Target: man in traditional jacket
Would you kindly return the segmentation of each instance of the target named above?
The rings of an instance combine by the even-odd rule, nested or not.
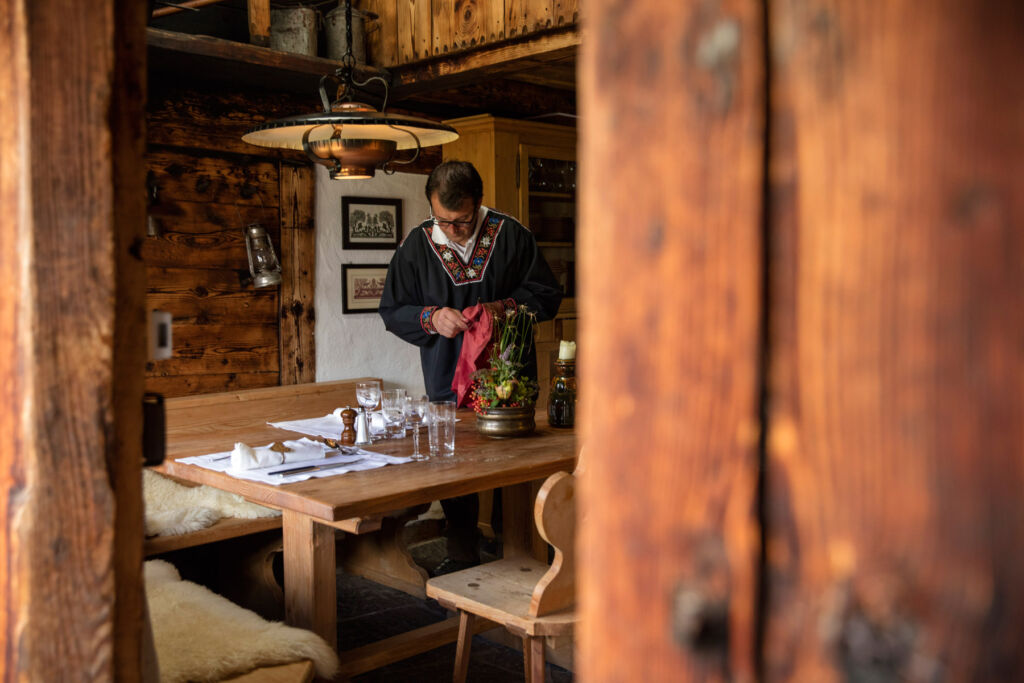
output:
[[[481,302],[498,318],[507,308],[523,305],[537,314],[537,321],[550,320],[557,312],[563,294],[529,230],[512,217],[482,206],[483,184],[477,171],[469,162],[447,161],[435,168],[428,178],[425,189],[432,216],[412,230],[396,251],[390,263],[379,310],[388,331],[419,347],[426,392],[431,400],[455,400],[452,382],[468,322],[462,311]],[[441,502],[448,520],[447,546],[449,556],[434,573],[458,570],[479,562],[476,539],[478,498],[475,494]],[[531,348],[525,373],[536,379],[536,357]]]

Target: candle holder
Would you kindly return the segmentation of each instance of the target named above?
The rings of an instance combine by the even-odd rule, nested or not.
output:
[[[550,426],[558,428],[574,428],[575,410],[577,394],[577,386],[575,374],[575,360],[566,360],[560,359],[555,361],[555,371],[552,378],[548,406],[548,422]]]

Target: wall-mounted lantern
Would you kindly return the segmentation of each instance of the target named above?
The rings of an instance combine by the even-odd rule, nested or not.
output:
[[[251,224],[245,230],[245,240],[248,257],[250,274],[252,275],[254,286],[258,288],[279,285],[282,281],[280,264],[274,251],[272,243],[265,229],[257,224]]]

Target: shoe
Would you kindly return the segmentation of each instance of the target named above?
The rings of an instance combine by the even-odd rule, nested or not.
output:
[[[436,577],[470,568],[479,565],[479,561],[465,561],[455,560],[447,556],[443,561],[436,566],[431,572],[431,577]]]

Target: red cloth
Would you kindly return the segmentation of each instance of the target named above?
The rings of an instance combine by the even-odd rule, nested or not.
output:
[[[468,321],[468,329],[464,332],[461,350],[451,387],[456,394],[457,406],[465,406],[469,396],[473,373],[488,364],[488,350],[491,341],[493,326],[493,319],[488,309],[482,304],[477,304],[464,310],[462,314]]]

